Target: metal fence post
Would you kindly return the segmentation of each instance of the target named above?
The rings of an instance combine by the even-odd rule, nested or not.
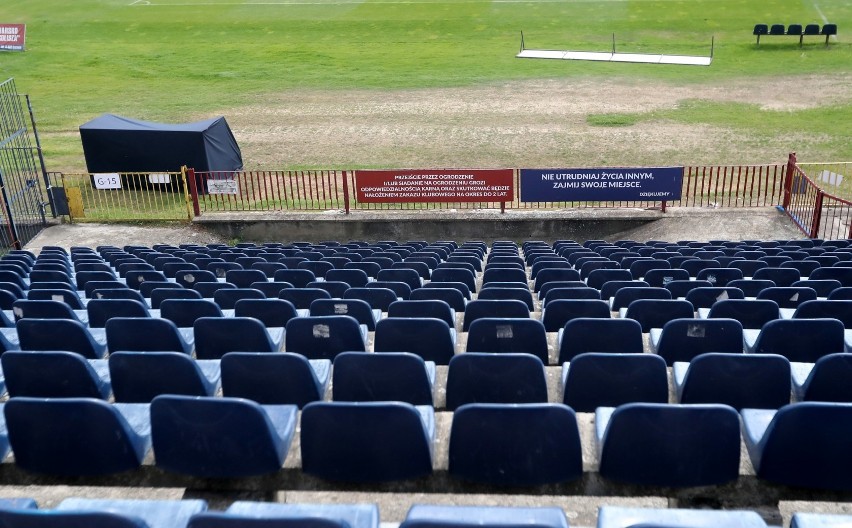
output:
[[[199,201],[198,194],[197,183],[195,175],[195,172],[193,168],[187,168],[183,167],[181,172],[185,169],[186,173],[186,178],[188,178],[188,183],[190,194],[192,200],[193,210],[195,216],[200,216],[201,214]]]
[[[809,235],[810,238],[817,238],[821,223],[824,192],[818,189],[814,206],[813,218],[811,228]]]
[[[350,201],[348,179],[348,171],[342,171],[343,179],[344,202],[345,214],[350,214]]]
[[[796,173],[797,163],[797,159],[795,151],[788,154],[787,166],[785,176],[783,201],[782,205],[784,209],[788,208],[790,204],[792,192],[793,180]]]

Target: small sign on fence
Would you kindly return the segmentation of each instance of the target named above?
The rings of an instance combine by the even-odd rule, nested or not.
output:
[[[120,174],[116,173],[96,173],[92,175],[93,182],[96,189],[122,189]]]
[[[207,179],[207,190],[209,194],[221,194],[236,195],[239,193],[238,186],[238,182],[234,179],[231,178],[227,179]]]
[[[357,201],[364,203],[487,202],[505,202],[514,200],[513,170],[509,169],[442,169],[438,170],[363,170],[355,171]]]
[[[521,202],[619,201],[663,201],[680,199],[683,179],[683,167],[643,167],[641,168],[584,168],[562,169],[522,169],[520,177]]]
[[[0,23],[0,50],[13,51],[23,51],[25,48],[25,36],[26,26],[23,24],[6,24]]]

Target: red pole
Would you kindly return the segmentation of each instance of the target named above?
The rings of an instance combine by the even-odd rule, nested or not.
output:
[[[783,205],[784,209],[788,208],[790,204],[792,191],[793,181],[797,166],[797,162],[796,153],[792,152],[788,155],[787,167],[785,175]]]
[[[198,193],[196,178],[194,169],[190,168],[186,171],[190,191],[191,199],[192,197],[194,216],[200,216],[201,214]]]
[[[343,179],[343,184],[344,200],[345,214],[350,214],[350,201],[348,179],[348,175],[347,171],[342,171]]]
[[[661,211],[662,213],[666,213],[667,201],[663,200],[661,204]]]
[[[824,191],[820,190],[817,193],[814,207],[814,211],[812,224],[811,229],[809,236],[811,238],[817,238],[821,222],[822,211]]]

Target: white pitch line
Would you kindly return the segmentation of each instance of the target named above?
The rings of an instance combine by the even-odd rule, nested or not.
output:
[[[257,1],[233,2],[193,2],[171,3],[154,3],[148,0],[135,0],[129,6],[174,7],[215,6],[227,6],[260,5],[270,6],[279,5],[284,6],[299,5],[317,5],[336,6],[361,4],[362,2],[356,0],[352,1],[333,2],[313,1],[287,1],[279,2],[271,1],[267,2]],[[371,0],[369,4],[471,4],[488,3],[521,4],[564,3],[564,0],[465,0],[461,1],[435,0]]]
[[[813,0],[812,3],[822,20],[824,24],[829,22],[827,18],[822,11],[818,5],[815,0]]]

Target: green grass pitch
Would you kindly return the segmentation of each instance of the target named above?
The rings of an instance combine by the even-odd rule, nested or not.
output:
[[[4,0],[0,5],[0,22],[27,24],[27,52],[0,52],[0,78],[15,77],[20,91],[30,94],[36,108],[50,170],[83,167],[77,126],[104,111],[154,120],[179,121],[220,109],[261,102],[267,94],[303,89],[397,89],[472,85],[528,79],[624,77],[640,86],[643,80],[697,84],[755,77],[771,82],[789,75],[844,74],[848,83],[852,70],[852,2],[845,0],[367,0]],[[830,106],[770,114],[752,105],[694,102],[663,116],[683,123],[704,123],[744,128],[775,126],[780,134],[798,131],[824,135],[837,160],[852,160],[852,104],[849,87],[837,86],[846,94]],[[606,51],[615,32],[621,52],[706,55],[715,35],[715,60],[711,67],[615,64],[515,59],[523,29],[528,48]],[[764,38],[758,49],[750,32],[755,23],[823,23],[824,18],[839,25],[839,37],[826,48],[821,37],[809,37],[801,50],[793,37]],[[605,126],[628,124],[649,116],[604,115],[590,118],[590,123]]]

